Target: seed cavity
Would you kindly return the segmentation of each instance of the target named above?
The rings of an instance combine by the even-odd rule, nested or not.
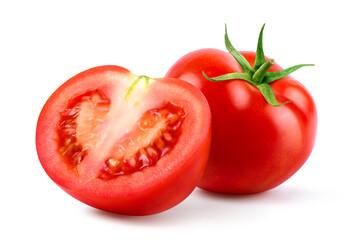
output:
[[[108,180],[113,179],[121,175],[130,174],[146,167],[153,166],[174,147],[181,133],[181,126],[183,121],[186,116],[186,112],[182,107],[168,101],[162,108],[149,110],[140,118],[135,129],[134,129],[118,143],[116,149],[112,154],[105,162],[97,178],[105,181]]]
[[[97,178],[105,181],[116,178],[121,175],[131,174],[147,167],[154,166],[160,159],[171,151],[177,142],[181,132],[181,128],[183,121],[187,115],[183,107],[168,101],[163,107],[146,111],[137,122],[136,126],[128,131],[126,135],[116,143],[116,147],[112,151],[109,157],[103,161],[102,167],[97,173]],[[57,129],[58,139],[58,151],[64,161],[71,167],[75,169],[84,161],[88,154],[91,146],[93,146],[99,137],[100,132],[97,127],[101,124],[105,122],[107,114],[110,109],[110,100],[97,90],[94,90],[72,99],[64,111],[60,113],[60,121]]]
[[[59,152],[65,160],[71,167],[76,168],[84,159],[88,153],[87,146],[86,148],[82,142],[91,142],[96,136],[95,131],[95,127],[105,121],[103,120],[110,107],[110,100],[97,90],[94,90],[74,98],[70,102],[65,110],[61,114],[61,119],[57,131],[59,140],[58,147]],[[97,113],[94,117],[89,115],[83,117],[85,126],[82,126],[81,129],[87,129],[86,132],[82,132],[78,133],[78,119],[87,109],[91,112]]]

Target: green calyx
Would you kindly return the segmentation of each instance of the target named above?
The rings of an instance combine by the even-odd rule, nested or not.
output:
[[[276,98],[272,89],[269,83],[277,80],[286,76],[300,68],[306,66],[314,66],[314,64],[302,64],[293,66],[288,68],[281,71],[273,72],[268,72],[271,66],[275,64],[275,62],[272,58],[266,61],[263,49],[263,41],[262,41],[265,24],[264,24],[260,32],[258,41],[255,61],[253,68],[249,63],[243,55],[235,49],[229,40],[227,30],[227,26],[225,26],[225,43],[226,47],[231,54],[240,65],[244,72],[245,73],[231,73],[215,77],[210,78],[203,72],[205,78],[211,81],[221,81],[239,79],[245,80],[254,86],[258,88],[266,100],[269,104],[275,107],[281,106],[292,101],[288,101],[283,103],[279,103]]]

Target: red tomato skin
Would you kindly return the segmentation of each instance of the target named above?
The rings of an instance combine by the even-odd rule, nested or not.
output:
[[[190,195],[197,185],[205,168],[209,153],[210,141],[211,137],[209,132],[205,140],[205,141],[200,148],[194,153],[193,160],[187,161],[189,163],[182,167],[176,174],[150,189],[139,194],[131,194],[130,196],[118,197],[113,196],[109,198],[92,197],[82,192],[76,192],[61,186],[60,187],[70,195],[84,203],[98,209],[110,212],[128,215],[141,216],[150,215],[160,213],[172,208],[177,205]]]
[[[105,81],[106,76],[114,74],[123,76],[131,74],[129,70],[116,66],[100,66],[82,72],[67,81],[53,93],[44,106],[38,120],[36,132],[36,143],[37,153],[42,166],[50,178],[61,188],[70,195],[88,205],[102,210],[121,214],[141,216],[159,213],[167,210],[175,206],[182,201],[194,190],[204,171],[208,159],[211,137],[211,119],[210,110],[206,99],[197,88],[183,81],[172,79],[156,79],[164,86],[162,90],[174,89],[181,94],[171,94],[174,99],[187,99],[180,97],[184,92],[191,102],[184,101],[182,104],[186,111],[193,108],[189,106],[197,106],[197,110],[204,120],[197,127],[203,130],[191,139],[187,129],[194,126],[194,122],[197,116],[189,112],[182,126],[182,133],[174,149],[159,160],[155,166],[148,167],[138,172],[104,182],[98,179],[94,179],[85,185],[81,185],[80,179],[65,165],[60,156],[58,156],[56,127],[60,119],[60,114],[67,105],[68,100],[78,95],[97,88],[109,96],[111,90],[109,84],[115,80]]]
[[[202,189],[215,192],[233,194],[251,194],[266,191],[280,185],[298,171],[308,158],[314,146],[317,126],[317,112],[313,98],[303,85],[290,76],[285,77],[270,84],[279,102],[291,100],[294,101],[279,107],[274,107],[268,104],[257,88],[243,80],[234,80],[219,82],[212,82],[205,79],[202,74],[203,70],[209,77],[213,77],[232,72],[242,72],[239,65],[234,60],[229,60],[230,54],[219,50],[209,49],[201,49],[186,55],[176,62],[164,77],[175,77],[189,82],[200,88],[208,100],[212,115],[212,137],[209,161],[202,178],[198,185]],[[255,52],[241,52],[253,67],[255,57]],[[283,69],[276,63],[268,71],[279,71]]]

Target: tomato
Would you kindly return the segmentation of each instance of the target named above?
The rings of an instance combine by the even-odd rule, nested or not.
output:
[[[211,129],[210,110],[206,99],[200,90],[188,83],[171,78],[153,79],[144,76],[138,77],[122,67],[114,66],[102,66],[87,70],[71,78],[54,92],[43,107],[38,120],[36,134],[36,146],[39,159],[44,169],[51,179],[71,196],[93,207],[110,212],[133,215],[145,215],[158,213],[167,210],[184,200],[195,188],[205,168],[208,157]]]
[[[264,56],[262,48],[262,27],[257,52],[237,52],[231,44],[226,33],[226,45],[230,53],[214,49],[201,49],[187,54],[180,59],[170,68],[165,77],[171,77],[178,78],[191,83],[201,89],[210,104],[212,116],[212,139],[209,160],[204,174],[198,186],[203,189],[216,192],[234,194],[249,194],[262,192],[274,188],[288,179],[302,166],[309,156],[314,146],[317,126],[317,113],[313,98],[305,87],[288,74],[299,68],[307,65],[298,65],[284,70],[272,60]]]

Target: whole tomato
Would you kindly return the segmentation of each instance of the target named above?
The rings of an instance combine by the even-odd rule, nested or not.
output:
[[[170,78],[154,79],[143,76],[136,76],[126,69],[118,66],[100,66],[82,72],[68,80],[53,93],[44,106],[39,117],[36,132],[36,145],[39,159],[45,171],[54,182],[73,197],[95,208],[116,213],[134,215],[146,215],[162,212],[178,204],[194,190],[206,166],[210,144],[211,124],[210,110],[206,99],[199,89],[186,82]]]
[[[304,66],[308,66],[313,64],[303,64],[288,68],[284,70],[271,59],[264,57],[262,45],[263,26],[260,33],[257,52],[237,52],[230,42],[226,31],[225,38],[226,46],[230,53],[214,49],[203,49],[192,52],[182,57],[170,68],[165,77],[171,77],[178,78],[191,83],[201,89],[209,103],[212,115],[212,136],[209,160],[206,169],[198,186],[203,189],[215,192],[237,194],[249,194],[262,192],[274,188],[288,179],[302,166],[309,156],[314,146],[317,126],[317,113],[313,98],[305,87],[288,74]]]

